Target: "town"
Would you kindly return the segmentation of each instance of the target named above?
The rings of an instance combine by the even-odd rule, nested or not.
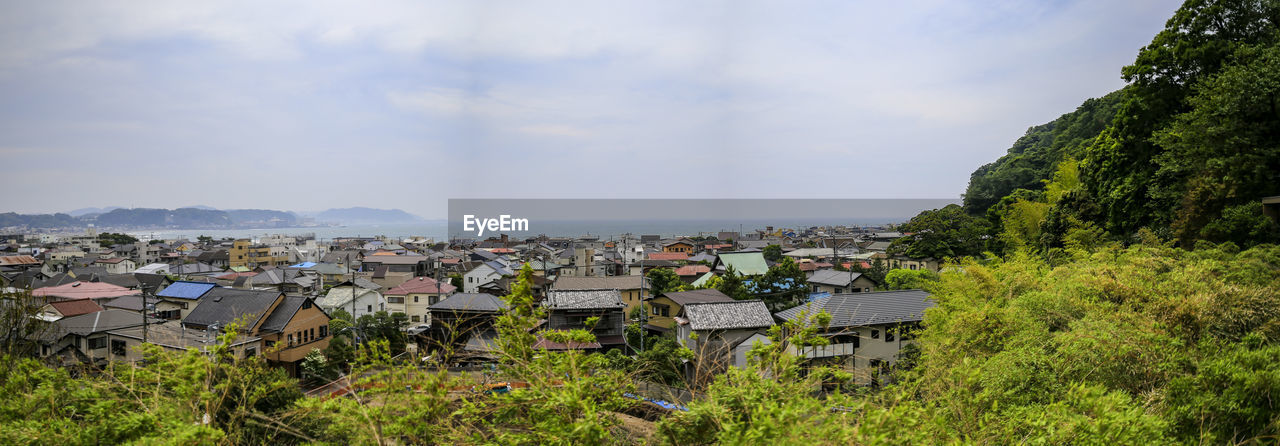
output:
[[[140,362],[140,343],[175,351],[194,350],[208,353],[225,327],[235,327],[234,357],[264,356],[269,363],[318,388],[340,380],[308,376],[303,362],[316,353],[333,353],[333,342],[357,345],[378,338],[374,325],[394,326],[403,358],[448,357],[447,367],[474,369],[495,361],[493,319],[508,307],[505,301],[521,268],[532,269],[532,293],[547,315],[536,331],[538,349],[637,354],[665,340],[694,352],[663,385],[695,390],[728,367],[746,367],[747,350],[757,343],[769,343],[768,328],[806,313],[828,312],[833,317],[822,333],[831,343],[795,353],[809,359],[839,364],[857,385],[876,385],[891,379],[892,369],[932,301],[924,291],[891,289],[884,278],[894,269],[937,273],[939,261],[888,254],[892,242],[904,235],[885,228],[833,227],[790,229],[768,227],[748,232],[713,232],[691,236],[627,235],[604,240],[597,236],[570,238],[541,236],[518,240],[505,234],[480,240],[434,241],[428,238],[352,237],[318,241],[314,235],[270,235],[255,239],[139,240],[124,234],[88,230],[80,234],[16,234],[1,236],[0,282],[7,296],[29,293],[34,318],[51,325],[39,333],[37,354],[52,366],[94,369],[111,362]],[[562,343],[541,336],[542,330],[588,329],[595,337],[590,343]],[[323,391],[344,392],[340,385]]]

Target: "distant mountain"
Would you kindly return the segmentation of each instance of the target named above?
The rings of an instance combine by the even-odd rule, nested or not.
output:
[[[99,226],[122,227],[168,227],[191,228],[220,228],[232,226],[232,221],[228,213],[224,211],[183,208],[173,210],[161,209],[136,208],[132,209],[116,209],[98,216],[95,223]]]
[[[318,221],[345,224],[386,224],[420,222],[421,218],[398,209],[377,209],[362,207],[351,207],[353,208],[329,209],[316,214],[314,218]]]
[[[116,209],[120,209],[120,207],[114,206],[107,207],[101,208],[92,207],[77,209],[65,213],[73,217],[79,217],[90,214],[100,214],[104,213],[109,212]]]
[[[297,224],[298,217],[292,212],[274,210],[252,209],[238,209],[225,211],[230,217],[234,225],[269,226],[275,227],[294,226]]]
[[[182,208],[188,208],[204,210],[217,210],[219,209],[213,207],[202,205],[195,205],[191,206],[186,206]]]
[[[64,213],[52,214],[22,215],[10,212],[11,213],[0,213],[0,227],[19,227],[42,228],[54,228],[77,227],[84,225],[76,218]]]

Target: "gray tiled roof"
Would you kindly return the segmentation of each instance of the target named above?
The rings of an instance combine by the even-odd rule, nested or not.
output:
[[[485,293],[460,293],[452,295],[441,301],[429,306],[429,310],[447,310],[462,311],[485,312],[497,312],[507,308],[507,303],[501,298]]]
[[[757,300],[746,300],[743,301],[692,303],[684,306],[683,312],[693,330],[716,330],[762,328],[774,325],[773,318],[764,302]]]
[[[807,282],[828,285],[839,286],[841,287],[848,286],[862,274],[857,272],[830,270],[819,270],[814,272],[813,276]]]
[[[547,292],[546,305],[549,309],[579,309],[624,307],[621,298],[621,294],[617,289],[612,290],[551,290]]]
[[[257,322],[281,294],[279,291],[249,290],[225,288],[214,288],[205,295],[187,317],[182,320],[183,324],[204,327],[216,324],[223,326],[242,317],[247,317],[249,325]]]
[[[790,320],[796,318],[803,311],[807,311],[811,314],[825,310],[832,317],[829,327],[850,327],[899,322],[921,321],[923,317],[924,310],[935,305],[928,293],[922,290],[901,290],[864,293],[838,294],[816,300],[778,313],[777,317]]]
[[[304,296],[286,296],[284,299],[262,324],[261,330],[278,333],[282,331],[308,298]]]

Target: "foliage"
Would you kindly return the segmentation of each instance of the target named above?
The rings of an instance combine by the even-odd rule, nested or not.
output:
[[[937,273],[923,269],[916,270],[902,269],[895,269],[890,271],[886,274],[884,283],[887,290],[923,289],[927,290],[936,285],[940,277]]]
[[[657,296],[664,293],[678,291],[683,287],[684,283],[674,271],[668,268],[655,268],[647,272],[646,276],[649,282],[650,292],[650,296]]]
[[[725,295],[738,300],[744,300],[752,298],[750,291],[747,287],[745,278],[737,273],[735,269],[730,265],[723,274],[717,276],[709,280],[708,287],[717,289]]]
[[[136,243],[140,240],[125,233],[114,233],[106,232],[98,234],[98,242],[104,246],[112,246]]]
[[[44,305],[42,299],[32,296],[30,292],[25,290],[13,292],[0,292],[0,355],[16,357],[31,356],[36,353],[39,344],[35,341],[53,333],[54,327],[49,323],[36,317]],[[0,371],[4,370],[7,362],[0,360]]]
[[[781,246],[772,244],[765,247],[762,251],[763,256],[767,261],[772,262],[777,262],[783,259]]]
[[[405,351],[407,339],[402,327],[407,323],[407,316],[402,313],[389,313],[385,311],[379,311],[371,315],[367,314],[361,316],[356,320],[355,331],[358,335],[362,345],[367,345],[372,342],[383,341],[387,343],[392,354],[399,354]]]
[[[967,256],[976,256],[986,250],[986,240],[990,232],[987,220],[969,215],[959,205],[949,205],[940,209],[924,211],[899,227],[899,231],[910,234],[894,241],[888,251],[893,254],[904,254],[910,257],[944,259]]]
[[[792,259],[786,257],[780,262],[769,268],[766,273],[752,283],[751,295],[765,302],[771,312],[781,311],[796,306],[805,301],[809,293],[809,289],[806,275]]]

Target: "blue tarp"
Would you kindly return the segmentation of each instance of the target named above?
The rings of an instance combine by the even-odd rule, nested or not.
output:
[[[316,266],[316,262],[303,262],[298,264],[289,266],[289,268],[300,268],[304,269],[308,268],[312,268]]]
[[[827,292],[815,292],[809,294],[807,301],[812,302],[821,299],[831,297],[831,293]]]
[[[179,281],[170,285],[160,292],[156,296],[164,297],[188,299],[198,299],[217,285],[215,283],[195,282]]]
[[[662,400],[657,400],[629,393],[624,393],[623,396],[629,398],[652,403],[661,407],[671,410],[688,411],[687,407],[679,405]]]

